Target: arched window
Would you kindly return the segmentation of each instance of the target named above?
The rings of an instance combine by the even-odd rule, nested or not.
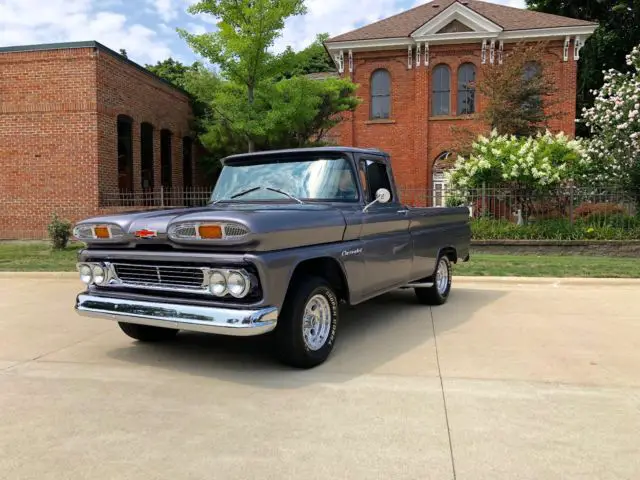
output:
[[[172,131],[164,129],[161,132],[161,146],[160,150],[161,160],[161,186],[170,188],[172,185]]]
[[[533,61],[529,61],[524,64],[523,80],[525,85],[532,80],[542,74],[542,70],[541,65],[537,62]],[[542,98],[538,95],[532,95],[528,97],[530,98],[524,100],[522,105],[525,110],[536,111],[543,109]]]
[[[387,119],[390,117],[391,101],[391,97],[390,93],[391,87],[391,78],[389,72],[383,69],[374,71],[371,77],[371,105],[370,118],[375,119]]]
[[[154,127],[149,123],[142,123],[140,129],[140,142],[141,164],[141,186],[143,190],[153,190],[154,186],[154,139]]]
[[[117,120],[117,141],[118,187],[121,192],[133,192],[133,154],[132,127],[133,119],[125,115],[118,115]]]
[[[432,106],[432,113],[434,116],[441,115],[446,115],[450,114],[450,70],[448,66],[444,65],[438,65],[433,70]]]
[[[471,114],[475,112],[475,90],[476,68],[474,64],[470,63],[464,63],[459,67],[457,77],[458,85],[457,108],[457,113],[460,115]]]
[[[446,203],[448,186],[445,173],[447,169],[451,167],[451,163],[453,159],[453,154],[449,151],[444,151],[438,155],[434,161],[432,170],[433,206],[436,207],[445,207]]]
[[[537,75],[541,73],[541,67],[539,63],[535,61],[527,61],[524,66],[524,80],[529,81]]]

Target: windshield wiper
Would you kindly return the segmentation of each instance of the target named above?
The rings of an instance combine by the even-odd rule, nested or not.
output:
[[[228,199],[222,198],[219,199],[210,203],[210,205],[214,205],[220,202],[240,197],[263,188],[264,187],[257,186],[259,187],[255,187],[248,189],[244,190],[233,195]]]
[[[234,199],[240,197],[258,190],[264,188],[259,186],[258,187],[254,187],[246,190],[244,190],[231,196],[230,199]]]
[[[305,203],[299,199],[291,194],[281,190],[270,187],[266,187],[258,186],[248,189],[244,190],[233,195],[228,199],[235,199],[261,189],[266,189],[278,193],[282,194],[301,204]],[[224,199],[220,199],[212,203],[213,205],[219,202],[224,201]]]
[[[278,193],[282,194],[296,201],[301,204],[304,204],[304,202],[291,194],[286,192],[285,191],[270,187],[264,187],[268,190]]]

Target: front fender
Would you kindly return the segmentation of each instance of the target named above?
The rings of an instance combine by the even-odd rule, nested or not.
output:
[[[359,241],[345,242],[271,252],[258,255],[251,259],[258,267],[260,273],[264,295],[264,304],[275,306],[281,309],[296,269],[304,262],[326,258],[334,260],[339,266],[345,281],[349,298],[354,301],[360,293],[362,283],[364,279],[364,262],[361,247],[361,242]]]

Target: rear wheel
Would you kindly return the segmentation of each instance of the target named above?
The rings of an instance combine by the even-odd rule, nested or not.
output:
[[[279,317],[275,335],[277,354],[281,361],[296,368],[312,368],[326,361],[333,350],[338,321],[338,309],[339,301],[332,287],[325,279],[317,277],[311,277],[292,284],[292,289],[288,294]]]
[[[420,303],[428,305],[443,305],[448,299],[451,288],[451,261],[445,256],[441,256],[438,260],[436,271],[431,280],[434,284],[430,287],[417,287],[414,289],[417,298]]]
[[[158,342],[170,340],[175,337],[179,330],[143,325],[135,324],[124,322],[118,322],[119,325],[122,331],[131,338],[144,342]]]

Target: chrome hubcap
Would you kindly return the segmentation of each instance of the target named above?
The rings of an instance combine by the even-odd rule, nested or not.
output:
[[[303,322],[303,334],[305,343],[308,348],[315,351],[323,347],[329,337],[331,326],[331,308],[328,300],[324,295],[316,294],[307,303],[305,308]]]
[[[437,269],[435,282],[438,293],[442,295],[446,292],[448,284],[449,278],[449,273],[445,259],[441,259]]]

